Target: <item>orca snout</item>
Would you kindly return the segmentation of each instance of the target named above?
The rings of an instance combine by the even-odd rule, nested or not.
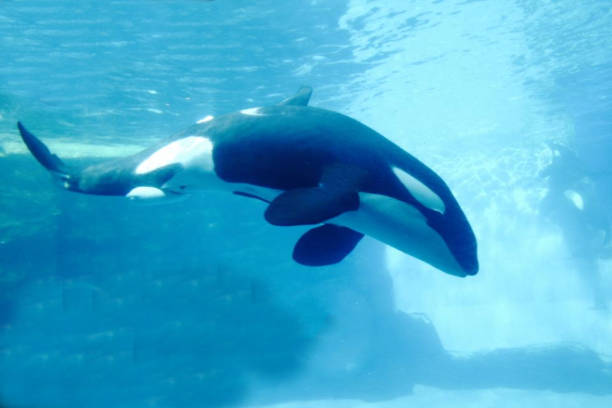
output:
[[[463,235],[463,239],[456,244],[454,250],[454,255],[464,274],[464,276],[472,276],[477,274],[479,270],[479,264],[477,256],[477,247],[476,240],[472,231],[468,226],[469,230]]]

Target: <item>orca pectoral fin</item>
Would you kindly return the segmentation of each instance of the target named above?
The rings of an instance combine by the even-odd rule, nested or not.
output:
[[[280,102],[278,105],[284,106],[288,105],[299,106],[307,106],[309,101],[312,94],[312,88],[307,86],[302,86],[295,95]]]
[[[265,211],[265,217],[268,222],[274,225],[285,226],[318,224],[341,214],[346,211],[357,210],[359,206],[359,197],[357,192],[316,187],[314,188],[302,188],[289,190],[281,194],[272,201]]]
[[[344,259],[357,245],[364,235],[349,228],[338,226],[331,224],[324,224],[324,225],[311,229],[301,236],[294,248],[293,259],[299,263],[308,266],[322,266],[337,263]]]

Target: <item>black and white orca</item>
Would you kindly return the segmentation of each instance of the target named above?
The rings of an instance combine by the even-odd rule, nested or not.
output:
[[[159,199],[201,191],[222,190],[267,203],[265,218],[271,224],[280,226],[313,225],[295,244],[293,256],[298,263],[314,266],[337,263],[350,253],[365,234],[415,257],[447,273],[458,276],[474,275],[478,271],[477,248],[475,236],[462,210],[447,185],[434,171],[381,135],[358,121],[338,113],[308,106],[312,90],[303,86],[296,95],[273,106],[246,109],[217,117],[207,116],[182,132],[135,155],[82,168],[74,168],[63,162],[19,122],[18,127],[23,140],[34,157],[57,178],[67,190],[88,194],[124,196],[134,199]]]

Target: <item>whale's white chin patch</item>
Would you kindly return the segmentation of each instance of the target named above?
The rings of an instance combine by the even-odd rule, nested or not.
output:
[[[445,211],[445,205],[441,198],[423,183],[408,173],[401,169],[394,166],[392,169],[394,173],[412,196],[424,206],[430,209],[443,214]]]
[[[240,113],[250,116],[263,116],[265,115],[261,112],[261,108],[260,107],[256,107],[254,108],[250,108],[241,110]]]
[[[426,218],[413,206],[387,196],[360,192],[360,205],[358,211],[348,211],[328,221],[334,224],[342,225],[363,233],[416,258],[421,260],[446,273],[461,277],[467,276],[465,272],[458,263],[439,234],[427,224]]]
[[[126,197],[133,200],[148,199],[153,199],[158,198],[165,197],[165,193],[160,189],[154,187],[148,186],[139,186],[129,191],[126,195]]]
[[[191,167],[197,167],[205,171],[212,171],[214,167],[212,157],[213,144],[208,138],[200,136],[190,136],[174,141],[156,151],[136,167],[135,174],[145,174],[165,166],[176,163],[181,164],[186,168]]]

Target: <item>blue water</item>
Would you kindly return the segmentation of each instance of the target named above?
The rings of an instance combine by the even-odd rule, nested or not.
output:
[[[538,2],[517,0],[448,1],[368,0],[253,1],[123,0],[104,2],[65,0],[0,0],[0,207],[0,407],[312,407],[501,406],[612,407],[612,246],[605,236],[610,227],[612,128],[612,10],[607,0]],[[22,146],[14,124],[20,119],[63,156],[81,162],[127,154],[180,130],[207,115],[279,102],[304,84],[314,86],[311,105],[343,112],[376,129],[436,170],[453,190],[479,238],[480,273],[464,280],[449,276],[368,238],[342,264],[321,268],[306,268],[291,261],[292,246],[305,229],[272,227],[263,221],[264,206],[225,195],[199,196],[163,206],[139,206],[119,198],[86,196],[60,191]],[[554,158],[556,145],[572,152]]]

